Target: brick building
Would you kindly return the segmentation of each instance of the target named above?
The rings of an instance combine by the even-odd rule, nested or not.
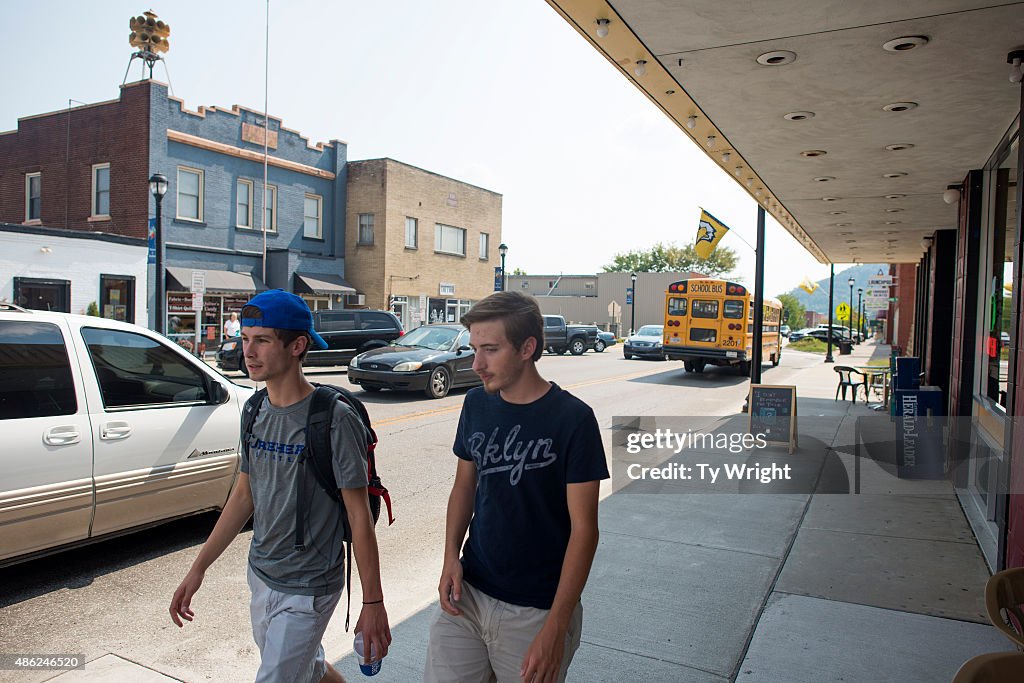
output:
[[[204,270],[207,290],[200,323],[211,340],[218,337],[224,320],[258,290],[279,287],[303,296],[313,309],[353,306],[387,307],[390,296],[408,326],[430,319],[458,319],[465,307],[491,290],[500,234],[501,195],[390,160],[353,163],[358,178],[350,185],[346,143],[314,143],[268,116],[266,185],[264,181],[264,115],[244,107],[188,109],[182,100],[169,96],[167,86],[151,79],[122,85],[118,99],[21,118],[16,130],[0,134],[0,222],[147,239],[156,204],[147,181],[157,171],[168,178],[168,190],[161,203],[165,274],[165,330],[190,337],[197,325],[189,293],[193,270]],[[149,325],[154,325],[155,265],[140,291],[148,293]],[[424,245],[405,246],[406,220],[418,221]],[[349,206],[350,187],[358,200]]]
[[[500,265],[502,195],[387,158],[350,162],[348,169],[348,193],[346,251],[348,258],[347,280],[367,294],[365,304],[372,308],[390,307],[408,328],[427,322],[458,321],[474,302],[494,291],[495,267]]]

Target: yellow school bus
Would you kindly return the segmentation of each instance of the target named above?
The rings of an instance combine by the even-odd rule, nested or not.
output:
[[[684,361],[685,369],[690,372],[702,372],[706,365],[734,365],[745,375],[749,377],[752,356],[754,309],[753,296],[744,285],[719,279],[700,278],[672,282],[665,294],[663,350],[667,359]],[[777,366],[781,357],[781,332],[782,307],[780,301],[765,298],[763,306],[762,360]]]

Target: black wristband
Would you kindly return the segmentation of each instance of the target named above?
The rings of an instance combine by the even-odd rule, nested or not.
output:
[[[361,604],[366,605],[381,604],[385,601],[382,599],[374,601],[368,601],[370,602],[365,601]]]

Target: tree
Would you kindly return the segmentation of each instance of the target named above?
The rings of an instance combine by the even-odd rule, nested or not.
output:
[[[788,325],[793,329],[801,329],[806,327],[806,309],[794,295],[790,294],[782,294],[777,297],[781,303],[785,312],[783,322]]]
[[[647,250],[637,250],[615,254],[612,263],[604,266],[604,272],[659,272],[692,271],[700,272],[713,277],[718,277],[735,269],[737,262],[737,254],[728,247],[719,246],[706,260],[697,255],[693,245],[679,247],[672,243],[667,244],[659,242]]]
[[[508,273],[513,276],[525,276],[527,275],[526,271],[522,269],[517,267]]]

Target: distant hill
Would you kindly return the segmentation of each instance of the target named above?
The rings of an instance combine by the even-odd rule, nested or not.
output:
[[[835,273],[834,305],[849,301],[850,291],[848,281],[851,276],[856,282],[853,293],[854,299],[854,306],[856,306],[857,288],[867,288],[868,279],[877,275],[880,269],[884,275],[889,273],[889,264],[860,264]],[[792,295],[809,311],[813,311],[825,314],[828,313],[829,277],[818,281],[819,286],[813,294],[809,294],[798,286],[786,293]]]

